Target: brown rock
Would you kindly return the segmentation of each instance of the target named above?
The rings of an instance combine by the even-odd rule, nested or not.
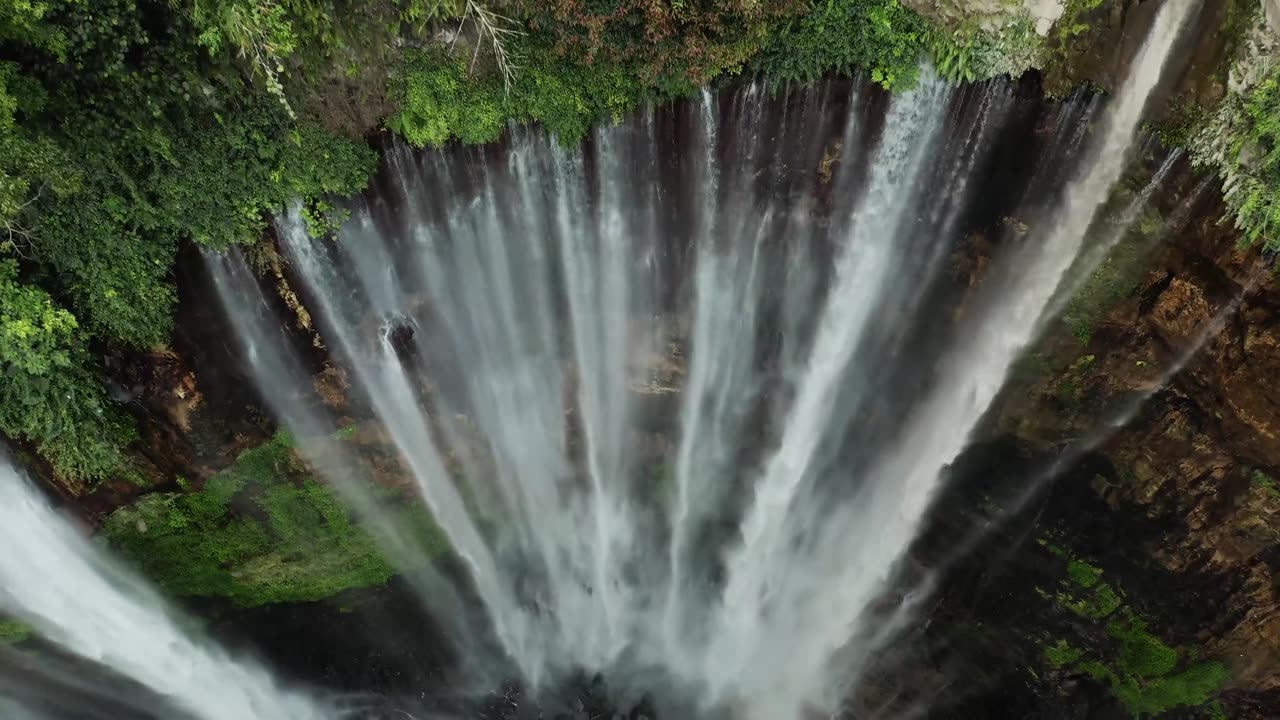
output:
[[[1212,314],[1202,288],[1181,278],[1175,278],[1161,294],[1157,300],[1149,320],[1156,333],[1169,345],[1180,349],[1190,344],[1211,321]]]

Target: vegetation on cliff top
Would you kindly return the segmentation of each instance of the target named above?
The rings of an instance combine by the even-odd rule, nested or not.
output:
[[[1033,64],[1040,47],[1029,21],[1016,22],[1000,36],[970,25],[944,30],[896,0],[791,0],[772,4],[751,1],[659,3],[605,2],[589,10],[572,0],[550,2],[516,1],[510,34],[488,37],[503,47],[504,66],[485,68],[474,53],[457,53],[438,47],[411,52],[393,83],[395,113],[387,125],[416,145],[439,145],[452,138],[478,143],[496,139],[507,122],[542,122],[564,142],[577,142],[595,122],[620,116],[645,100],[683,96],[722,76],[747,72],[767,78],[774,86],[813,81],[829,72],[849,74],[862,70],[885,89],[908,87],[915,82],[923,58],[931,57],[941,73],[956,81],[990,77],[1003,72],[1021,72]],[[507,61],[518,70],[506,73]]]
[[[395,572],[375,546],[373,539],[355,524],[343,506],[311,476],[294,454],[289,436],[280,433],[269,443],[244,452],[232,466],[207,480],[200,489],[176,493],[155,493],[113,513],[103,527],[104,536],[149,577],[175,596],[224,597],[241,606],[322,599],[348,588],[382,584]],[[413,503],[395,503],[402,520],[418,530],[429,553],[441,554],[448,550],[445,539],[425,510]]]

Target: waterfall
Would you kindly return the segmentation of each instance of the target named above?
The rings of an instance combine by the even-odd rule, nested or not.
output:
[[[872,88],[841,89],[829,83],[776,100],[760,82],[719,98],[708,92],[672,111],[645,108],[623,124],[599,127],[584,147],[564,148],[539,131],[514,129],[502,147],[419,152],[389,147],[382,187],[355,201],[336,241],[310,237],[299,206],[276,218],[279,247],[327,345],[353,381],[353,394],[388,435],[419,496],[448,535],[468,582],[459,588],[414,561],[414,548],[361,488],[358,470],[337,450],[307,456],[352,505],[459,639],[490,637],[526,682],[535,689],[582,669],[672,690],[708,712],[775,720],[835,706],[875,651],[912,617],[872,611],[883,603],[909,608],[919,598],[894,599],[893,580],[946,474],[1003,384],[1010,367],[1040,327],[1123,167],[1142,112],[1193,2],[1168,0],[1120,92],[1107,102],[1093,138],[1061,122],[1049,149],[1065,155],[1088,149],[1064,190],[1051,163],[1036,169],[1027,198],[1059,195],[1056,204],[1032,217],[1027,237],[1007,237],[981,288],[962,297],[948,291],[944,272],[976,187],[973,178],[1009,119],[1015,88],[996,82],[959,95],[930,72],[875,116]],[[261,291],[241,259],[210,256],[208,266],[262,394],[275,414],[305,442],[333,429],[306,401],[307,374],[275,330]],[[1061,117],[1076,120],[1092,109],[1068,104]]]
[[[190,622],[167,607],[166,603],[139,579],[104,555],[88,538],[57,514],[7,460],[0,456],[0,580],[0,612],[29,624],[44,640],[149,689],[168,704],[144,709],[157,712],[157,716],[172,717],[171,704],[189,717],[201,720],[244,720],[249,717],[288,720],[316,720],[333,717],[324,705],[277,684],[264,669],[251,661],[235,659],[190,629]],[[19,708],[12,717],[41,717],[34,710]],[[69,708],[77,718],[95,716],[89,710]]]

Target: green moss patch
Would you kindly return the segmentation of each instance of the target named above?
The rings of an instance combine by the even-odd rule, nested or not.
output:
[[[294,456],[288,435],[280,434],[267,444],[243,453],[231,467],[209,479],[199,491],[147,495],[131,506],[115,511],[104,524],[103,535],[143,572],[175,596],[224,597],[241,606],[323,599],[349,588],[385,583],[395,571],[379,551],[370,536],[355,524],[349,514]],[[448,550],[443,534],[418,504],[399,502],[393,511],[423,535],[424,545],[437,554]]]
[[[1113,669],[1097,662],[1089,664],[1087,672],[1097,680],[1109,684],[1112,692],[1135,718],[1152,717],[1178,707],[1192,707],[1205,705],[1230,676],[1227,670],[1220,662],[1206,662],[1193,665],[1180,672],[1155,678],[1145,679],[1117,674]]]
[[[1049,666],[1086,675],[1109,687],[1112,693],[1134,718],[1150,717],[1178,707],[1206,706],[1229,677],[1226,667],[1217,661],[1200,661],[1195,647],[1181,650],[1167,644],[1149,630],[1149,620],[1125,604],[1123,594],[1105,580],[1103,570],[1055,546],[1056,554],[1066,560],[1066,576],[1056,594],[1042,593],[1064,609],[1088,622],[1084,627],[1072,622],[1072,627],[1078,630],[1079,638],[1056,638],[1042,647],[1042,655]],[[1042,540],[1041,545],[1048,547],[1049,540]]]
[[[1153,678],[1163,676],[1173,671],[1178,662],[1178,653],[1147,631],[1146,622],[1127,612],[1125,617],[1108,623],[1108,635],[1120,643],[1118,667],[1125,675],[1140,678]]]
[[[1260,470],[1255,470],[1251,476],[1251,485],[1259,489],[1264,493],[1273,497],[1280,497],[1280,489],[1273,478]]]
[[[19,621],[8,620],[0,621],[0,645],[11,644],[20,642],[30,637],[33,632],[32,628],[26,624]]]
[[[1094,588],[1098,583],[1102,575],[1102,570],[1096,567],[1079,560],[1071,560],[1068,564],[1068,575],[1073,582],[1083,588]]]

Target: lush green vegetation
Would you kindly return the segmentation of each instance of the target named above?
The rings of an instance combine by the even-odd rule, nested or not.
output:
[[[577,0],[521,1],[514,3],[512,24],[479,37],[502,49],[500,60],[485,67],[476,54],[453,52],[438,47],[411,53],[394,82],[393,97],[399,110],[387,124],[416,145],[437,145],[454,138],[478,143],[495,139],[507,122],[541,122],[567,143],[580,139],[594,122],[616,118],[645,100],[678,97],[722,76],[745,72],[763,75],[777,87],[793,82],[810,82],[827,73],[868,72],[872,80],[889,89],[912,86],[925,56],[932,56],[942,73],[953,80],[967,80],[1026,69],[1039,48],[1033,33],[1020,24],[1004,39],[971,27],[943,31],[897,0],[818,0],[763,3],[747,0],[664,3],[600,2],[585,8]]]
[[[6,379],[0,386],[0,429],[8,435],[29,438],[38,442],[40,451],[71,477],[100,477],[122,465],[121,448],[132,440],[134,430],[125,416],[108,401],[93,371],[86,340],[74,315],[57,305],[46,290],[18,282],[18,265],[13,259],[0,258],[0,372]]]
[[[596,121],[618,118],[645,100],[684,95],[723,74],[753,68],[779,81],[810,80],[829,70],[849,72],[855,67],[869,68],[877,80],[887,86],[911,80],[922,52],[923,21],[896,0],[846,0],[813,3],[693,2],[666,5],[625,2],[600,3],[591,11],[570,0],[547,2],[516,2],[524,23],[492,38],[512,65],[477,66],[476,55],[438,47],[411,53],[392,85],[397,112],[387,124],[416,145],[439,145],[454,137],[468,143],[495,140],[507,122],[542,122],[564,142],[577,142]]]
[[[1175,708],[1205,706],[1228,679],[1228,671],[1219,661],[1199,661],[1195,648],[1179,651],[1148,631],[1148,621],[1125,603],[1122,594],[1104,580],[1104,570],[1064,551],[1054,553],[1066,560],[1066,576],[1053,598],[1056,604],[1091,624],[1076,644],[1063,637],[1042,647],[1044,659],[1050,666],[1085,674],[1108,686],[1114,695],[1135,718],[1151,717]],[[1099,635],[1106,637],[1101,654],[1095,655],[1081,648],[1086,643],[1097,648]],[[1040,543],[1049,548],[1047,539]]]
[[[1280,152],[1276,147],[1280,134],[1280,68],[1273,63],[1267,43],[1249,42],[1250,35],[1259,27],[1268,35],[1259,4],[1248,0],[1230,0],[1226,21],[1222,30],[1227,42],[1222,65],[1216,73],[1221,77],[1231,75],[1232,81],[1224,98],[1211,108],[1194,101],[1186,103],[1158,128],[1166,144],[1190,148],[1196,164],[1212,168],[1224,181],[1224,197],[1245,245],[1260,245],[1272,252],[1280,248]]]
[[[1227,111],[1235,113],[1228,146],[1228,157],[1234,161],[1227,169],[1228,186],[1226,198],[1247,243],[1260,243],[1270,250],[1280,249],[1280,67],[1272,69],[1247,95],[1226,101]]]
[[[778,82],[810,82],[830,71],[850,73],[856,68],[866,68],[874,81],[888,88],[910,84],[915,78],[932,31],[922,18],[895,0],[814,2],[809,11],[780,23],[773,29],[754,66]]]
[[[375,156],[366,146],[330,135],[311,119],[294,117],[277,84],[282,60],[300,41],[286,8],[308,3],[265,4],[243,0],[165,2],[161,0],[22,0],[0,5],[0,10],[0,168],[0,375],[0,432],[33,443],[68,479],[99,479],[123,473],[121,449],[133,438],[132,420],[107,399],[91,346],[148,347],[167,342],[176,297],[171,271],[179,242],[190,241],[213,247],[256,242],[266,225],[265,212],[294,197],[315,198],[359,190],[374,166]],[[247,44],[268,54],[240,57]]]
[[[33,445],[67,480],[94,481],[129,473],[123,450],[135,435],[130,416],[106,397],[97,356],[106,351],[163,346],[171,333],[176,296],[172,267],[182,242],[217,248],[259,240],[271,211],[300,196],[324,228],[329,197],[358,191],[375,167],[376,155],[360,138],[382,121],[418,145],[493,140],[510,121],[544,123],[565,142],[580,138],[595,121],[616,117],[648,99],[679,96],[729,73],[761,73],[781,83],[863,68],[884,87],[908,87],[927,52],[955,79],[1001,71],[990,59],[994,39],[973,29],[938,30],[896,0],[789,0],[782,2],[694,0],[658,4],[631,0],[512,0],[484,2],[461,0],[21,0],[0,6],[0,317],[0,432]]]
[[[177,493],[154,493],[112,514],[103,528],[104,536],[141,570],[173,595],[225,597],[242,606],[323,599],[348,588],[382,584],[395,572],[374,545],[372,538],[358,526],[327,490],[307,473],[292,451],[290,438],[282,434],[267,444],[243,453],[234,465],[207,480],[200,489]],[[418,529],[428,553],[445,553],[448,543],[423,508],[403,501],[394,504],[403,521]]]

